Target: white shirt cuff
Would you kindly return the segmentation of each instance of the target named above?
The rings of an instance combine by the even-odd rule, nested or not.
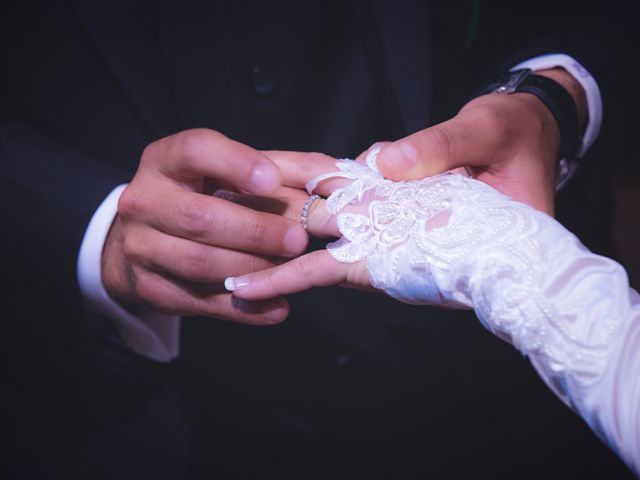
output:
[[[100,205],[92,217],[84,236],[79,253],[77,267],[77,275],[79,286],[88,310],[93,313],[106,317],[113,322],[125,345],[136,353],[160,362],[167,362],[179,356],[179,339],[180,317],[164,315],[150,312],[134,315],[113,300],[106,291],[102,282],[101,271],[101,260],[103,247],[116,214],[118,201],[127,184],[123,184],[115,188]]]
[[[567,54],[547,54],[535,57],[519,63],[510,69],[515,70],[523,68],[528,68],[532,70],[539,70],[560,67],[566,70],[583,88],[586,95],[588,111],[588,123],[585,130],[580,147],[577,154],[578,158],[582,158],[595,141],[601,129],[603,114],[603,109],[601,95],[598,84],[588,70],[573,58]]]

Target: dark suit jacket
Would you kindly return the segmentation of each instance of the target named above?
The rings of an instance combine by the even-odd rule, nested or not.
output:
[[[294,477],[299,478],[460,478],[472,475],[495,478],[622,478],[627,474],[621,463],[591,434],[585,424],[551,394],[517,352],[485,332],[471,314],[402,305],[386,298],[338,289],[324,289],[292,297],[293,315],[283,326],[261,329],[201,318],[183,321],[182,358],[168,366],[153,363],[118,347],[107,322],[85,316],[75,278],[75,258],[89,218],[109,190],[133,176],[142,148],[157,138],[191,127],[210,127],[255,147],[321,151],[337,156],[354,156],[376,140],[397,138],[451,116],[499,65],[549,50],[569,51],[597,75],[603,68],[590,24],[601,21],[585,10],[529,9],[516,3],[463,2],[428,6],[420,2],[314,2],[271,5],[248,2],[65,2],[11,8],[2,18],[1,130],[3,251],[6,293],[2,395],[10,405],[2,413],[8,430],[5,469],[19,478],[180,478],[184,473],[196,478]],[[590,168],[588,163],[569,190],[560,213],[570,225],[581,225],[589,199],[581,198]],[[597,248],[605,244],[584,228],[584,240]]]

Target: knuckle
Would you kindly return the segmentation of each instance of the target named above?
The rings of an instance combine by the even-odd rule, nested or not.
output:
[[[220,316],[223,312],[223,306],[220,297],[215,295],[213,295],[202,298],[198,310],[200,315],[213,317]]]
[[[245,219],[242,229],[242,235],[245,241],[250,245],[264,244],[271,236],[267,234],[268,230],[265,223],[259,218],[253,217]]]
[[[246,257],[242,265],[242,272],[255,272],[269,268],[275,266],[276,262],[268,259],[253,255]]]
[[[189,248],[184,252],[179,261],[179,270],[185,278],[196,281],[200,281],[207,280],[211,269],[210,265],[215,263],[215,259],[210,258],[216,254],[212,252],[205,252],[205,247],[196,245]]]
[[[172,146],[173,154],[182,160],[184,165],[187,166],[198,160],[203,150],[206,151],[209,145],[216,141],[218,134],[212,130],[201,128],[197,128],[181,132],[175,136]]]
[[[133,287],[135,295],[145,306],[150,306],[154,305],[157,297],[157,291],[158,287],[154,279],[149,276],[145,275],[137,276],[135,283]]]
[[[143,195],[132,186],[128,186],[122,193],[118,201],[117,210],[118,215],[126,219],[130,219],[135,217],[145,210],[145,203]]]
[[[131,235],[124,235],[122,241],[122,250],[125,257],[132,260],[139,260],[142,256],[141,246],[141,242],[136,241]]]
[[[432,151],[437,157],[441,157],[448,158],[452,156],[454,143],[450,130],[440,125],[436,125],[425,131],[426,135],[422,137],[424,142],[428,145],[428,150]]]
[[[140,160],[140,167],[146,167],[153,163],[156,157],[158,156],[162,140],[158,140],[160,141],[153,142],[147,145],[144,149],[141,155]]]
[[[194,196],[190,195],[188,196],[182,196],[177,202],[177,211],[179,228],[191,238],[200,238],[204,236],[210,227],[211,221],[208,210],[205,205]]]
[[[334,160],[329,156],[322,153],[315,152],[311,152],[304,155],[301,160],[299,166],[301,171],[304,173],[314,172],[321,164],[329,162],[334,163]]]

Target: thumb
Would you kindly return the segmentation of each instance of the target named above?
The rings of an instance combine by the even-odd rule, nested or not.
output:
[[[424,178],[459,167],[486,165],[498,151],[500,137],[482,121],[473,115],[462,113],[457,116],[440,124],[417,132],[395,142],[383,149],[378,156],[377,165],[381,173],[387,178],[398,181]]]

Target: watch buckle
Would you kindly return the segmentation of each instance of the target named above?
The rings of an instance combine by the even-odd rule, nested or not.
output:
[[[509,94],[515,93],[517,89],[530,73],[531,69],[527,68],[523,68],[511,72],[510,76],[507,82],[494,90],[494,93]]]

